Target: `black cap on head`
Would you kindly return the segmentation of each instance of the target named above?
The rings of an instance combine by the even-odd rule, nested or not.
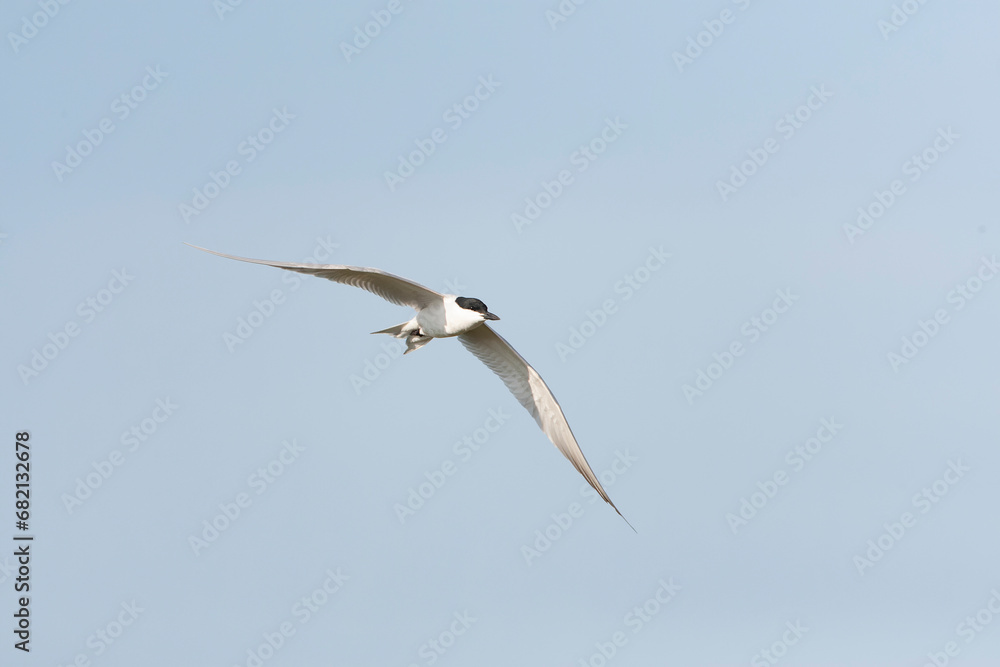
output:
[[[455,300],[459,306],[465,309],[477,312],[483,315],[486,320],[500,320],[497,316],[489,312],[487,307],[480,299],[458,296]]]

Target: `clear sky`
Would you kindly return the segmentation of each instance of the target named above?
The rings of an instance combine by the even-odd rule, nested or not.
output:
[[[988,2],[493,2],[264,3],[258,0],[156,3],[12,0],[0,12],[5,109],[0,156],[0,302],[3,312],[0,598],[1,665],[222,665],[537,666],[997,664],[1000,647],[998,389],[998,89],[1000,5]],[[501,317],[495,328],[531,361],[558,397],[588,459],[636,533],[599,501],[498,380],[454,340],[439,340],[402,359],[395,340],[368,333],[409,319],[411,312],[349,287],[199,253],[184,242],[255,258],[375,266],[441,290],[479,298]],[[31,653],[14,650],[14,436],[30,431]]]

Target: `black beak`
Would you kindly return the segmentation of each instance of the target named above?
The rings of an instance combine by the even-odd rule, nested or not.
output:
[[[494,314],[491,313],[487,311],[484,316],[484,319],[489,320],[500,320],[500,318]]]

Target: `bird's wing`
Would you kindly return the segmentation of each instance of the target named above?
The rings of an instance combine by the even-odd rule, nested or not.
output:
[[[510,344],[487,325],[483,324],[459,336],[461,343],[471,352],[501,378],[507,387],[527,410],[561,453],[566,457],[601,497],[624,519],[602,487],[599,480],[592,470],[576,440],[558,402],[537,372]]]
[[[270,266],[320,277],[336,282],[361,288],[377,295],[397,305],[409,306],[419,310],[442,298],[441,294],[414,282],[377,269],[361,267],[277,262],[247,258],[225,254],[190,244],[186,244],[197,249],[230,259]]]

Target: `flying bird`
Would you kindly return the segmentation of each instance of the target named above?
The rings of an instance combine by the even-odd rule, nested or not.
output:
[[[410,280],[373,268],[276,262],[229,255],[186,243],[194,248],[230,259],[264,265],[315,276],[367,290],[396,305],[413,307],[417,314],[409,321],[371,333],[388,334],[406,341],[406,354],[422,347],[435,338],[457,337],[465,347],[499,377],[557,448],[603,499],[632,527],[610,499],[592,470],[574,436],[559,403],[534,368],[485,322],[499,319],[480,299],[439,293]]]

